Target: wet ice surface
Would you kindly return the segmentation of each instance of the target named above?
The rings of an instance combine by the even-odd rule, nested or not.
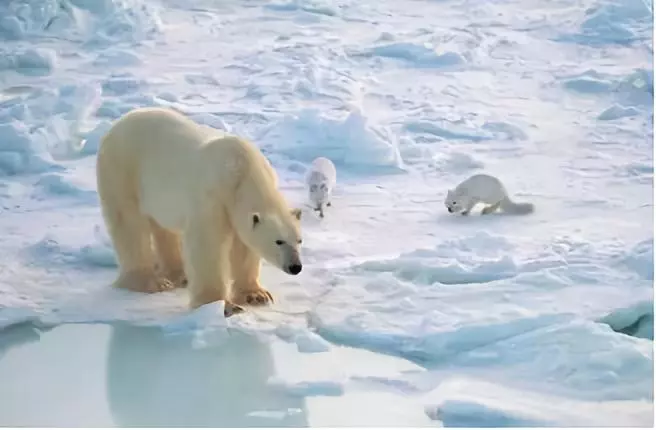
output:
[[[358,379],[414,369],[418,367],[403,360],[376,356],[372,353],[341,347],[317,359],[299,354],[285,342],[238,331],[215,333],[215,344],[196,346],[188,334],[171,334],[157,327],[137,327],[124,324],[87,324],[65,325],[43,332],[28,323],[8,328],[0,341],[0,377],[7,382],[0,387],[0,410],[4,426],[107,426],[134,427],[147,426],[170,427],[284,427],[366,425],[426,426],[432,422],[413,401],[395,393],[386,393],[357,383]],[[394,402],[393,408],[382,411],[376,406],[382,401]],[[26,369],[32,369],[25,378],[13,377]],[[38,413],[34,413],[34,404],[39,404]]]

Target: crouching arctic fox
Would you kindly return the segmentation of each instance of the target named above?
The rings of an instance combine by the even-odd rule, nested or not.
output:
[[[445,206],[450,213],[459,213],[463,215],[468,215],[475,205],[479,203],[483,203],[487,205],[481,212],[483,215],[493,213],[499,208],[503,211],[510,214],[520,215],[531,214],[534,210],[534,205],[531,203],[515,203],[508,197],[508,193],[499,179],[493,176],[484,174],[478,174],[468,178],[453,189],[448,191],[444,201]]]
[[[319,212],[320,217],[324,218],[324,206],[331,206],[331,202],[332,192],[336,183],[336,170],[332,161],[324,157],[318,157],[313,162],[306,176],[306,183],[308,194],[314,210]]]

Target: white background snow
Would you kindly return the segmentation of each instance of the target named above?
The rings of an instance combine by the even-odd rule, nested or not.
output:
[[[160,325],[169,330],[193,330],[217,323],[213,306],[188,316],[186,290],[144,296],[109,288],[117,270],[98,208],[94,171],[98,140],[114,119],[137,106],[174,106],[200,122],[253,139],[276,167],[284,194],[297,205],[307,204],[302,182],[306,167],[317,156],[331,157],[338,169],[336,194],[322,221],[305,206],[303,272],[295,278],[266,267],[263,282],[277,298],[276,305],[229,319],[226,324],[295,342],[299,353],[317,357],[339,344],[405,358],[418,364],[413,370],[356,380],[301,381],[298,386],[337,396],[359,381],[376,390],[397,390],[410,397],[418,410],[442,425],[653,425],[653,409],[653,17],[651,0],[273,0],[8,0],[0,8],[0,327],[32,318],[44,323],[123,321]],[[500,176],[517,201],[533,201],[537,211],[531,216],[449,216],[441,202],[447,189],[477,171]]]

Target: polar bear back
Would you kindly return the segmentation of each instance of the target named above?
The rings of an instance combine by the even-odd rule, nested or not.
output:
[[[242,178],[254,173],[265,176],[267,180],[257,182],[261,189],[276,185],[275,173],[266,159],[255,146],[239,138],[218,130],[214,133],[211,128],[198,124],[184,115],[173,110],[162,108],[141,108],[130,112],[119,119],[104,137],[98,155],[99,162],[110,162],[113,168],[120,170],[115,177],[133,181],[128,185],[138,191],[142,211],[159,222],[163,227],[174,230],[182,229],[192,207],[195,212],[198,207],[214,201],[233,201]],[[267,188],[255,193],[260,196],[271,194]]]

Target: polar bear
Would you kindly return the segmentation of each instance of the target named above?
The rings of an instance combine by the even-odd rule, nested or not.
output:
[[[226,316],[243,311],[242,304],[263,305],[273,301],[272,295],[259,284],[261,258],[289,274],[296,275],[303,270],[299,250],[302,241],[300,228],[301,210],[289,207],[278,188],[277,174],[256,146],[241,138],[198,124],[182,114],[168,108],[137,108],[117,120],[102,138],[97,157],[97,184],[102,214],[117,257],[120,273],[113,286],[141,292],[157,292],[187,285],[190,296],[189,307],[195,308],[214,301],[224,300]]]

